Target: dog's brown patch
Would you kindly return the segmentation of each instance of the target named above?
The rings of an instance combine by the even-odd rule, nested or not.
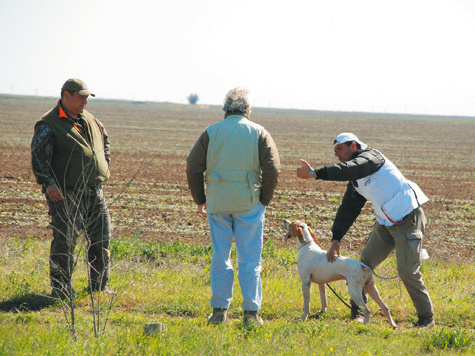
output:
[[[290,233],[291,237],[295,237],[298,238],[301,244],[304,244],[305,242],[303,235],[303,233],[302,222],[301,222],[297,220],[295,221],[293,221],[290,225]]]
[[[297,237],[302,244],[306,242],[303,236],[303,230],[302,225],[304,224],[300,220],[296,220],[290,223],[290,236],[293,237]],[[313,241],[315,241],[315,243],[319,243],[317,237],[311,228],[307,224],[308,231],[312,237]]]
[[[312,229],[308,226],[307,226],[311,236],[312,236],[313,239],[316,244],[318,244],[318,240]]]
[[[291,221],[290,227],[290,231],[291,237],[296,237],[298,236],[298,232],[299,228],[301,229],[302,222],[296,220],[292,222]]]
[[[290,225],[290,236],[293,237],[297,237],[299,240],[301,244],[305,243],[305,240],[303,236],[303,226],[302,228],[303,223],[298,220],[294,220]],[[307,227],[311,236],[315,243],[319,242],[315,234],[311,228],[307,225]]]

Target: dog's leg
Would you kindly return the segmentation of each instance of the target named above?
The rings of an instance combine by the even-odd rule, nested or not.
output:
[[[372,284],[368,284],[364,286],[365,290],[371,297],[379,306],[385,315],[387,319],[389,324],[393,329],[397,327],[393,320],[391,316],[389,308],[387,307],[380,297],[380,295],[375,284],[374,283]]]
[[[320,298],[321,304],[321,313],[324,313],[326,309],[327,305],[326,288],[326,284],[324,283],[319,283]]]
[[[364,322],[365,324],[369,323],[370,319],[371,312],[364,301],[362,293],[363,286],[359,283],[355,284],[356,283],[350,283],[348,280],[348,290],[350,295],[352,299],[358,306],[362,308],[362,310],[364,317]]]
[[[306,281],[302,281],[302,291],[304,302],[303,315],[301,320],[302,322],[306,320],[310,312],[310,291],[311,283],[310,279]]]

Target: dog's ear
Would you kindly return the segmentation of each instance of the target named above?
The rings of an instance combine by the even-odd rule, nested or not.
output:
[[[318,241],[316,236],[313,231],[309,226],[308,228],[309,232],[315,243],[318,244]]]
[[[294,221],[290,223],[289,228],[290,233],[292,237],[296,237],[298,233],[298,229],[300,225],[298,222],[299,221]]]
[[[303,229],[302,225],[299,224],[296,229],[297,235],[298,238],[301,244],[303,244],[305,243],[305,239],[303,233]]]

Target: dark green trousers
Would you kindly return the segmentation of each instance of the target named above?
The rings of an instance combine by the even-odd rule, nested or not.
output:
[[[105,288],[109,280],[111,224],[109,212],[103,196],[102,189],[97,189],[86,192],[67,191],[63,200],[55,202],[48,200],[49,212],[52,219],[53,237],[50,253],[50,280],[53,288],[63,289],[67,287],[71,281],[74,265],[74,253],[78,237],[84,232],[86,251],[91,286],[93,290],[100,290]]]

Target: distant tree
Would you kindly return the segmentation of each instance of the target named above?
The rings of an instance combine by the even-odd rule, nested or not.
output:
[[[199,102],[199,98],[198,94],[192,93],[187,97],[187,98],[190,104],[197,104],[198,100]]]

